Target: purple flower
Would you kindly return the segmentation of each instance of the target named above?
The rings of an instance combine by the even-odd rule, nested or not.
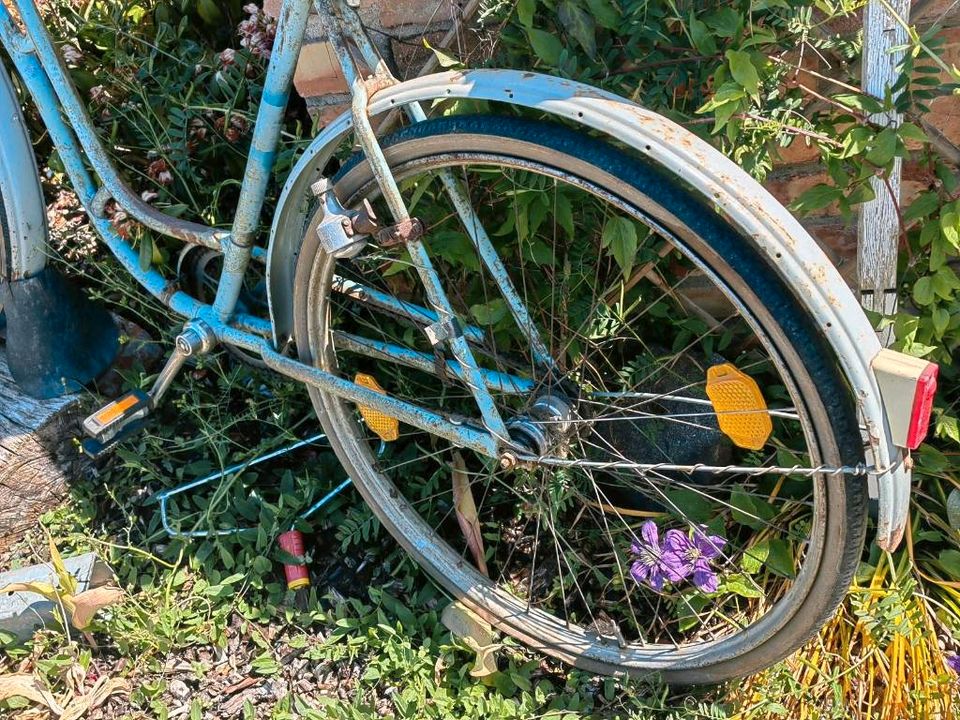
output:
[[[960,655],[955,654],[945,658],[947,667],[956,673],[960,675]]]
[[[641,528],[641,540],[634,541],[631,547],[631,552],[636,558],[631,567],[630,574],[639,583],[645,582],[653,589],[659,591],[663,588],[664,581],[677,582],[683,578],[678,575],[663,560],[663,549],[660,543],[657,525],[652,521],[646,521]]]
[[[694,529],[692,535],[673,529],[667,531],[665,535],[661,562],[670,569],[671,574],[684,578],[692,575],[693,584],[702,592],[715,592],[719,584],[718,576],[710,566],[710,561],[719,556],[726,542],[724,538],[712,535],[707,535],[704,529]]]

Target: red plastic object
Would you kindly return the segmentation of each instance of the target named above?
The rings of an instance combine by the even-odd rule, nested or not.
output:
[[[907,447],[911,450],[916,450],[925,438],[928,432],[934,397],[936,392],[939,368],[937,364],[929,363],[918,379],[913,401],[907,437]]]
[[[284,564],[284,571],[288,590],[295,590],[310,586],[309,573],[306,564]],[[299,530],[290,530],[280,535],[278,539],[280,547],[289,554],[302,559],[305,555],[304,551],[303,536]]]

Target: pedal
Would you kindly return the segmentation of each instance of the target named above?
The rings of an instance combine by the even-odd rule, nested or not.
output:
[[[101,446],[105,446],[112,441],[119,435],[133,422],[141,420],[147,416],[151,409],[151,400],[148,394],[138,389],[134,389],[114,400],[86,418],[82,423],[82,427],[85,434]]]
[[[126,425],[110,439],[102,442],[91,437],[83,438],[80,442],[80,446],[83,453],[90,458],[95,460],[112,450],[115,446],[127,439],[139,433],[146,423],[145,419],[135,420]]]

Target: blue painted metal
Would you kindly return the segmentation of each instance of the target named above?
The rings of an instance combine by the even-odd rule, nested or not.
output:
[[[257,229],[265,195],[273,167],[288,97],[308,18],[310,6],[305,0],[283,0],[261,100],[259,107],[235,216],[230,241],[225,244],[223,267],[214,302],[215,312],[226,321],[234,311],[242,288],[243,277],[251,256],[251,248]]]
[[[348,351],[409,366],[433,374],[437,373],[433,356],[391,343],[385,342],[334,330],[334,340],[338,346]],[[478,371],[486,386],[490,390],[506,394],[526,394],[534,391],[538,385],[533,381],[525,378],[480,367]],[[462,381],[467,378],[462,366],[455,360],[447,360],[445,366],[448,372]]]
[[[121,180],[100,140],[62,60],[55,47],[33,0],[24,0],[15,3],[27,32],[26,36],[20,33],[6,8],[0,8],[0,34],[19,71],[24,74],[17,56],[29,55],[37,60],[44,71],[45,83],[54,93],[56,100],[52,107],[61,106],[76,134],[74,144],[78,142],[109,195],[132,216],[154,231],[189,242],[220,249],[223,239],[228,235],[224,231],[169,216],[146,203]],[[37,73],[33,71],[34,79],[26,82],[39,107],[50,104],[48,99],[41,103],[35,92]],[[92,198],[83,204],[91,210]]]
[[[534,361],[547,370],[556,370],[556,364],[527,310],[526,304],[519,294],[472,204],[471,200],[451,169],[444,169],[438,173],[446,193],[485,265],[499,288],[516,323],[528,342]],[[344,35],[354,42],[360,51],[365,63],[372,68],[385,67],[381,57],[365,32],[356,11],[343,0],[337,0]],[[422,122],[428,118],[419,103],[414,102],[402,106],[411,122]]]
[[[430,410],[363,387],[318,368],[311,367],[278,353],[267,341],[228,329],[222,340],[258,352],[267,366],[285,375],[357,404],[373,408],[426,432],[448,440],[456,446],[468,448],[488,457],[497,457],[499,442],[491,433]]]
[[[233,535],[242,532],[257,529],[236,527],[213,530],[200,530],[184,531],[179,529],[179,523],[171,523],[169,516],[168,503],[170,499],[209,484],[267,461],[290,453],[300,448],[326,440],[326,435],[321,433],[246,461],[238,463],[198,479],[182,483],[173,488],[156,493],[153,497],[159,504],[162,527],[169,537],[178,539]],[[312,507],[302,518],[315,511]]]
[[[344,77],[350,86],[352,95],[352,116],[357,139],[370,165],[395,224],[411,219],[396,181],[378,143],[367,113],[369,94],[368,88],[386,87],[395,82],[383,62],[378,64],[376,74],[367,81],[361,78],[352,55],[345,44],[342,30],[337,25],[337,15],[331,11],[331,0],[313,0],[327,26],[327,37],[340,64]],[[458,335],[445,340],[463,371],[465,382],[479,408],[485,428],[504,442],[509,442],[509,433],[492,397],[480,374],[472,351],[464,336]],[[456,317],[426,248],[418,238],[404,243],[423,285],[429,303],[444,323]]]
[[[432,324],[439,321],[439,315],[431,310],[417,304],[408,302],[378,290],[344,278],[334,275],[331,285],[332,289],[367,305],[384,309],[401,316],[406,317],[425,325]],[[485,334],[483,330],[473,325],[466,325],[463,329],[465,337],[472,342],[479,344],[483,343],[485,339]]]

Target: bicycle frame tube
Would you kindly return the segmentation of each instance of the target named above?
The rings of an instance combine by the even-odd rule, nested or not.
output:
[[[204,322],[220,341],[257,351],[272,369],[339,396],[380,410],[407,423],[488,456],[495,456],[506,431],[487,388],[514,393],[531,384],[523,379],[479,369],[463,337],[454,343],[458,360],[447,365],[452,374],[464,379],[476,396],[484,422],[493,434],[412,404],[376,393],[336,376],[284,357],[267,341],[273,329],[267,320],[234,312],[245,272],[252,257],[263,259],[263,251],[253,246],[282,124],[282,120],[309,14],[310,0],[284,0],[240,192],[231,232],[168,216],[142,201],[121,179],[104,148],[33,1],[13,2],[26,31],[22,33],[8,8],[0,2],[0,40],[36,104],[71,181],[96,230],[124,267],[144,288],[179,315]],[[224,254],[224,267],[213,305],[207,305],[178,289],[177,285],[155,269],[141,269],[138,252],[115,231],[105,213],[105,205],[111,198],[134,218],[160,234],[219,250]],[[430,323],[452,312],[436,277],[426,288],[436,311],[382,297],[366,287],[352,288],[353,298]],[[398,347],[377,347],[368,342],[357,342],[358,351],[400,362],[423,362],[419,355]],[[484,338],[481,330],[468,326],[465,337],[477,343]],[[365,36],[356,44],[372,52],[372,45]],[[355,69],[352,59],[344,48],[341,60]],[[369,146],[379,156],[379,149],[371,130]],[[337,25],[331,31],[339,38],[342,29]],[[331,11],[330,23],[338,21]],[[378,58],[378,69],[386,71]]]

